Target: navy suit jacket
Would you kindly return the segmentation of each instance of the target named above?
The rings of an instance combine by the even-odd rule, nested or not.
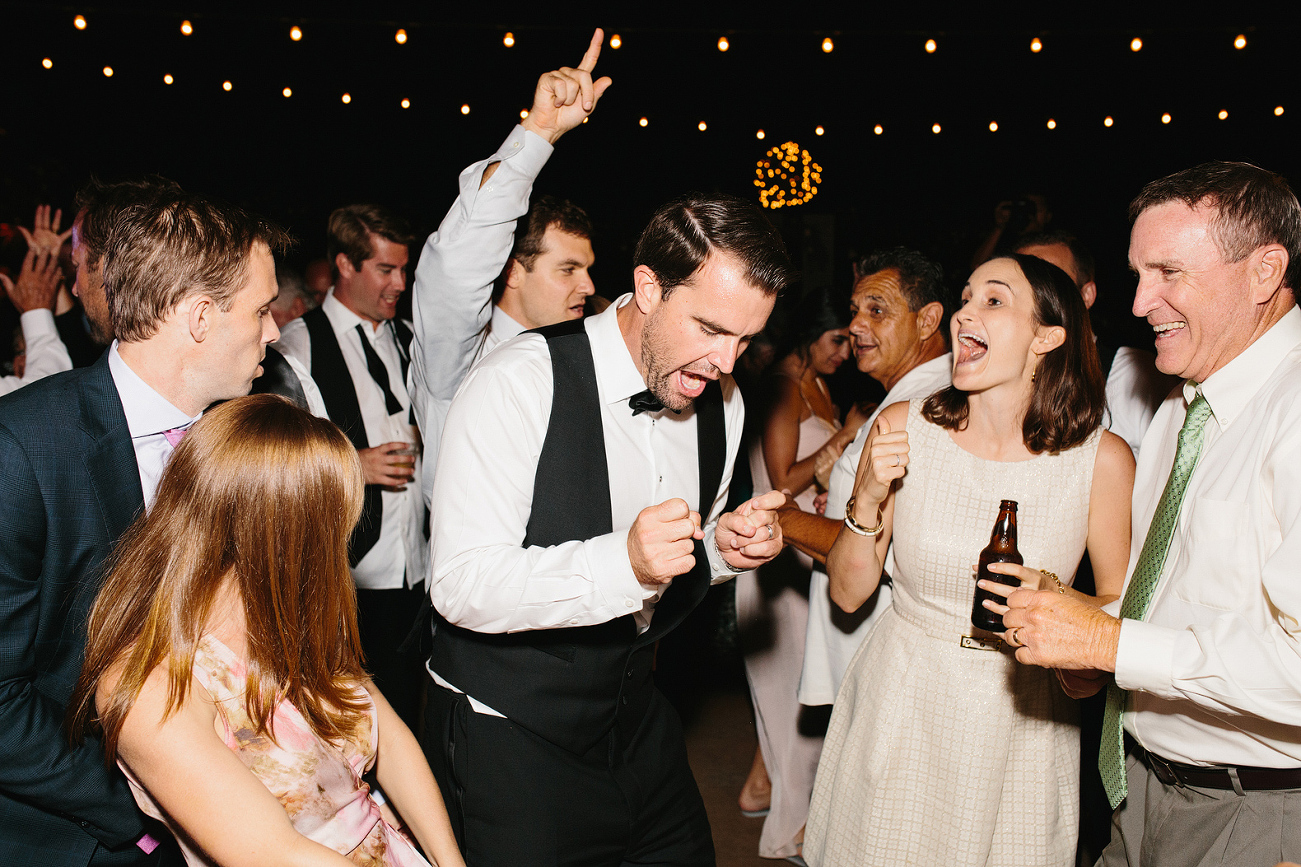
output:
[[[142,819],[122,773],[106,765],[99,741],[91,740],[74,749],[65,735],[64,718],[83,660],[86,618],[101,580],[102,562],[143,505],[142,489],[124,412],[104,354],[94,366],[51,376],[0,399],[0,864],[85,865],[138,863],[146,859],[133,843],[143,832]]]

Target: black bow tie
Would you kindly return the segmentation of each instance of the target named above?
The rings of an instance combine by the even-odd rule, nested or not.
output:
[[[629,397],[628,404],[634,416],[644,412],[659,412],[665,408],[664,404],[648,389]]]

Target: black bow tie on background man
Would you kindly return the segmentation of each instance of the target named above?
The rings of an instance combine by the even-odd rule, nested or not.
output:
[[[628,404],[634,416],[644,412],[659,412],[665,408],[664,404],[648,389],[629,397]],[[675,415],[680,411],[674,410]]]

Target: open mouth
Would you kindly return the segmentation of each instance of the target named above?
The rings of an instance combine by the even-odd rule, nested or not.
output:
[[[1186,322],[1182,321],[1175,321],[1156,324],[1152,326],[1158,340],[1171,334],[1186,328]]]
[[[983,357],[988,352],[988,344],[984,339],[970,332],[960,330],[957,341],[957,363],[961,364],[975,361]]]
[[[701,374],[679,369],[678,374],[680,388],[683,394],[693,399],[699,396],[711,380],[711,378]]]

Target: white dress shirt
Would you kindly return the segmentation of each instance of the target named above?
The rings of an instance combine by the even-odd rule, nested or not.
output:
[[[524,329],[491,304],[493,284],[502,271],[513,247],[515,224],[527,211],[534,181],[554,150],[550,143],[517,125],[495,155],[469,166],[460,174],[459,195],[437,230],[428,239],[418,260],[413,287],[413,317],[415,337],[412,344],[411,391],[423,437],[426,463],[435,466],[448,409],[459,385],[475,361],[495,346]],[[487,183],[480,186],[485,169],[492,162],[500,163]],[[423,486],[426,503],[431,496],[432,480],[427,473]],[[484,330],[491,320],[491,330],[485,335]]]
[[[58,335],[52,311],[44,308],[25,311],[19,318],[25,344],[25,370],[22,376],[0,376],[0,395],[9,393],[51,374],[72,369],[72,364],[68,352]]]
[[[1150,352],[1130,347],[1119,347],[1116,352],[1105,385],[1107,408],[1104,426],[1127,442],[1137,461],[1143,438],[1159,406],[1182,382],[1176,377],[1162,373],[1155,367],[1155,356]]]
[[[411,442],[413,438],[409,423],[408,407],[410,402],[401,373],[401,353],[393,328],[386,324],[376,328],[343,305],[330,289],[321,306],[333,329],[354,387],[368,442],[372,448],[393,441]],[[363,589],[397,589],[423,581],[426,569],[427,545],[423,530],[424,513],[421,491],[422,461],[418,456],[413,480],[403,492],[381,491],[382,513],[379,539],[352,570],[356,586]],[[310,371],[312,362],[311,337],[301,317],[286,324],[275,347]],[[388,370],[390,389],[402,408],[399,413],[389,415],[383,391],[370,374],[357,325]]]
[[[626,400],[646,388],[619,329],[616,311],[631,298],[630,293],[585,323],[594,356],[609,477],[613,532],[551,547],[521,547],[531,511],[535,473],[550,418],[553,389],[551,362],[545,338],[528,333],[504,344],[483,359],[467,376],[449,412],[434,482],[431,598],[436,608],[452,623],[480,632],[508,632],[599,624],[632,613],[644,631],[663,587],[639,584],[629,561],[627,533],[642,509],[678,496],[693,505],[699,498],[696,417],[692,407],[677,415],[667,410],[633,416]],[[729,376],[721,378],[728,451],[721,484],[707,511],[705,546],[715,582],[732,577],[714,548],[713,527],[725,504],[743,420],[742,397]]]
[[[1132,692],[1124,726],[1147,750],[1184,763],[1285,768],[1301,766],[1301,311],[1294,307],[1281,321],[1199,386],[1190,383],[1162,404],[1146,436],[1134,486],[1132,547],[1129,569],[1131,576],[1171,468],[1188,404],[1199,390],[1211,405],[1200,458],[1187,486],[1160,580],[1144,620],[1122,620],[1116,664],[1116,684]]]
[[[798,695],[800,703],[811,706],[832,704],[849,663],[871,626],[891,602],[891,588],[884,582],[853,618],[834,609],[829,594],[829,579],[824,566],[815,562],[811,578],[804,664]],[[852,492],[860,456],[871,428],[880,412],[891,404],[926,397],[951,384],[952,354],[946,353],[909,370],[885,396],[834,465],[830,477],[825,517],[843,521],[848,500]],[[894,568],[893,549],[890,545],[883,568],[889,574]],[[857,623],[848,631],[842,627]]]
[[[190,427],[202,414],[189,416],[157,392],[135,373],[121,357],[116,339],[109,349],[109,368],[126,417],[142,488],[146,510],[152,507],[160,479],[173,451],[173,447],[166,437],[164,431]]]

